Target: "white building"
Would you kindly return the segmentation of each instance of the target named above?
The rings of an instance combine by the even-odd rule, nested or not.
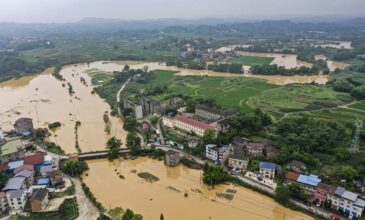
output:
[[[210,144],[206,145],[206,152],[205,154],[207,158],[215,162],[218,162],[222,164],[227,160],[230,154],[230,150],[229,150],[228,146],[226,146],[219,148],[214,144]]]
[[[23,211],[26,203],[27,202],[26,191],[23,189],[19,190],[14,190],[6,192],[7,200],[11,211],[14,212],[18,213]]]
[[[203,137],[206,130],[209,129],[215,130],[213,129],[215,128],[203,122],[181,115],[178,115],[173,118],[167,117],[163,117],[163,123],[166,127],[175,128],[179,129],[188,133],[193,133],[197,135],[198,136]]]
[[[337,187],[333,195],[329,194],[327,195],[327,199],[331,201],[332,205],[332,207],[343,212],[356,217],[361,217],[364,210],[365,205],[365,201],[357,197],[359,195],[349,191],[341,187]]]

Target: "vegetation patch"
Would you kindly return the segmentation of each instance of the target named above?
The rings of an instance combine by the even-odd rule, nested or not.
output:
[[[274,59],[275,58],[267,57],[247,56],[241,55],[236,57],[235,57],[230,60],[230,62],[240,63],[241,64],[249,66],[260,65],[267,65],[271,63]]]
[[[159,178],[152,174],[148,172],[141,172],[137,174],[139,177],[147,181],[148,182],[152,183],[160,180],[159,179]]]

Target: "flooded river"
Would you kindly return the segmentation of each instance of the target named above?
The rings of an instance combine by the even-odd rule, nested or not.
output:
[[[301,213],[290,210],[274,202],[271,198],[267,197],[248,189],[231,185],[222,185],[216,186],[214,190],[209,190],[207,186],[200,183],[201,170],[193,170],[183,166],[172,168],[164,166],[163,162],[146,158],[139,158],[135,160],[124,160],[121,162],[110,162],[104,159],[88,161],[89,169],[86,176],[85,172],[82,179],[89,187],[99,201],[108,209],[116,207],[129,208],[138,213],[142,214],[145,220],[159,219],[160,214],[163,213],[165,219],[184,220],[199,220],[210,219],[214,220],[233,219],[245,219],[266,220],[270,219],[281,220],[308,220],[313,218]],[[138,177],[135,172],[148,172],[158,177],[160,180],[153,183],[149,183]],[[216,192],[226,192],[227,189],[237,190],[231,201],[225,199],[216,197]],[[125,179],[119,178],[118,171]],[[107,188],[113,190],[105,190]],[[187,193],[187,197],[183,194]]]

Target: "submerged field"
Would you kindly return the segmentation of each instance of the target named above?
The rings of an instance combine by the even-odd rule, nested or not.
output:
[[[259,65],[267,65],[271,63],[274,59],[274,58],[269,57],[264,57],[250,56],[240,55],[242,56],[238,56],[231,59],[230,61],[233,62],[239,63],[250,66]]]

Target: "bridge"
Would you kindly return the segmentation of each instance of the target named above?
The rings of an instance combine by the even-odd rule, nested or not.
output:
[[[103,150],[105,151],[88,152],[71,155],[56,155],[49,152],[47,153],[56,158],[57,158],[62,161],[68,160],[72,158],[77,158],[80,160],[88,160],[95,159],[106,158],[108,154],[108,150]],[[129,153],[130,153],[131,150],[129,149],[120,149],[119,152],[120,155],[125,155]]]

